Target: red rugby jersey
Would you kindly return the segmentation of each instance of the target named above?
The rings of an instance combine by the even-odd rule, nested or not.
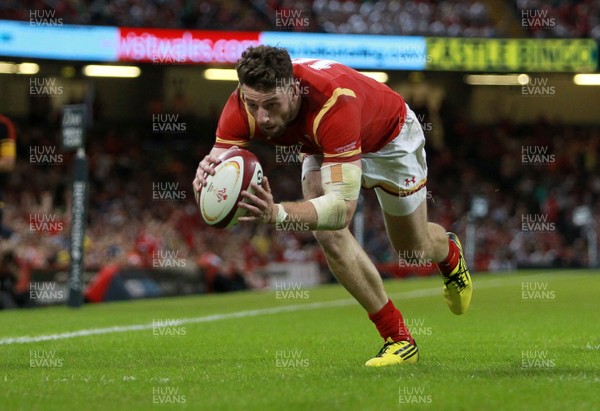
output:
[[[362,153],[376,152],[397,136],[405,120],[406,108],[402,97],[385,85],[361,74],[353,69],[334,61],[310,59],[294,59],[293,64],[294,77],[299,80],[302,99],[301,107],[297,117],[289,124],[281,136],[267,139],[245,107],[239,88],[231,94],[223,110],[217,127],[215,148],[228,148],[234,145],[245,147],[251,139],[263,141],[273,145],[287,145],[302,144],[302,152],[309,154],[323,154],[326,161],[347,162],[359,159]]]

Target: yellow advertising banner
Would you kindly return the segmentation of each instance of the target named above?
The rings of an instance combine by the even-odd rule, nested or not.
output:
[[[520,71],[527,72],[591,72],[596,70],[598,66],[598,45],[593,39],[521,39],[445,38],[427,37],[426,41],[427,49],[427,70],[485,71],[506,72]]]

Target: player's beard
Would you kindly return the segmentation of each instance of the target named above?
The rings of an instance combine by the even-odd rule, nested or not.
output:
[[[291,113],[289,113],[283,118],[282,116],[281,122],[277,122],[271,126],[275,126],[268,130],[261,126],[260,125],[261,130],[269,139],[281,136],[284,132],[287,126],[290,122]]]
[[[275,138],[280,136],[284,133],[287,126],[294,120],[297,113],[292,110],[290,104],[290,109],[285,115],[281,117],[281,123],[277,123],[273,124],[274,128],[267,130],[259,125],[262,132],[266,135],[268,139]]]
[[[285,125],[274,125],[276,126],[271,129],[266,130],[262,127],[261,126],[261,130],[269,139],[281,136],[285,130]]]

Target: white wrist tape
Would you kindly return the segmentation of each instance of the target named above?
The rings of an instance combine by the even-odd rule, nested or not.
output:
[[[282,204],[276,204],[276,205],[278,208],[278,210],[276,218],[276,224],[279,224],[285,222],[285,221],[288,216],[288,215],[284,208]]]

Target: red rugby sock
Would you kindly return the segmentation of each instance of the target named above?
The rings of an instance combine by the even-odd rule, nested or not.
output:
[[[442,274],[446,275],[450,275],[455,268],[458,264],[460,255],[460,250],[456,244],[448,238],[449,246],[449,251],[447,257],[441,262],[437,263],[437,265]]]
[[[374,323],[382,338],[387,341],[389,337],[394,341],[406,340],[415,343],[404,323],[403,318],[400,312],[394,305],[392,301],[389,298],[387,304],[377,312],[369,315],[370,320]]]

